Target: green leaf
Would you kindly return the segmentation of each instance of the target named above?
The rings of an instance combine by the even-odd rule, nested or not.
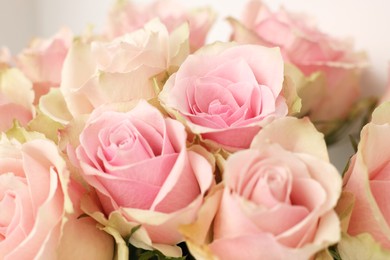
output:
[[[358,148],[358,144],[359,140],[351,134],[350,133],[349,138],[350,142],[353,148],[355,153],[357,152]]]
[[[131,229],[131,234],[130,232],[129,238],[130,240],[130,238],[136,231],[140,229],[142,225],[141,224],[137,226],[135,226],[135,227]]]
[[[152,259],[163,260],[186,260],[186,256],[180,257],[168,257],[164,255],[164,254],[157,250],[146,250],[139,248],[134,247],[133,245],[129,244],[129,247],[130,255],[129,259],[150,260]]]
[[[337,246],[331,246],[328,251],[333,258],[335,260],[342,260],[342,259],[337,249]]]

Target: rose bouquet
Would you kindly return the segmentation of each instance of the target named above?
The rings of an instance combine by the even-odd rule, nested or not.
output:
[[[4,47],[0,51],[0,259],[385,259],[390,257],[390,214],[387,191],[390,172],[387,148],[390,143],[390,104],[384,103],[371,114],[376,102],[365,100],[360,94],[360,77],[366,63],[364,54],[355,52],[349,44],[320,32],[308,20],[283,10],[272,13],[260,0],[249,1],[241,18],[226,18],[232,29],[231,41],[206,43],[207,34],[215,21],[216,13],[208,7],[190,11],[175,1],[162,1],[141,5],[119,0],[110,11],[106,28],[98,33],[89,32],[75,37],[66,27],[49,39],[35,39],[15,57]],[[360,118],[366,120],[359,139],[353,139],[357,149],[343,174],[330,163],[327,147],[344,133],[347,126]]]

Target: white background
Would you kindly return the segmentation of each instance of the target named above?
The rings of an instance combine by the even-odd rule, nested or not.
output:
[[[390,60],[390,1],[384,0],[262,0],[274,10],[282,4],[286,9],[300,13],[305,13],[311,16],[317,21],[318,27],[327,33],[338,37],[354,39],[355,45],[357,49],[366,51],[372,64],[364,76],[364,87],[370,93],[379,93],[385,88],[387,81],[388,64]],[[23,48],[34,35],[47,37],[55,33],[60,27],[67,25],[77,33],[82,32],[88,24],[94,24],[97,29],[101,29],[105,21],[108,8],[116,0],[0,0],[0,46],[5,45],[15,54]],[[246,1],[230,0],[211,0],[207,1],[201,0],[180,0],[184,5],[193,6],[211,5],[220,14],[218,22],[212,30],[208,41],[219,40],[227,40],[229,33],[229,27],[224,21],[224,17],[229,16],[239,17],[241,11]],[[332,154],[340,160],[335,162],[340,169],[351,152],[346,143],[332,149]],[[151,1],[139,0],[137,2],[149,2]]]

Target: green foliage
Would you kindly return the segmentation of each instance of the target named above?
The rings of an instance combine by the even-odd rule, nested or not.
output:
[[[329,248],[329,252],[333,258],[335,260],[342,260],[342,259],[337,249],[337,246],[335,245],[330,247]]]
[[[188,259],[186,256],[180,257],[168,257],[158,250],[147,250],[139,248],[137,248],[130,243],[128,242],[129,252],[129,260],[137,259],[140,260],[189,260],[192,258]],[[131,232],[127,240],[128,241],[130,241],[130,237],[140,228],[141,228],[141,225],[139,225],[133,228],[132,228]],[[184,250],[185,253],[189,251],[185,250]]]

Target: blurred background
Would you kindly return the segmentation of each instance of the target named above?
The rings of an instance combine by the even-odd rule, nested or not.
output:
[[[373,0],[367,1],[357,0],[330,1],[326,0],[262,0],[273,9],[283,6],[289,10],[311,16],[322,30],[327,33],[342,38],[348,38],[355,42],[356,50],[366,50],[370,59],[372,66],[369,70],[369,78],[375,92],[383,88],[387,80],[387,70],[390,57],[390,33],[388,29],[390,22],[390,2],[385,0]],[[109,8],[117,0],[66,0],[0,0],[0,46],[5,45],[15,54],[25,46],[33,36],[48,37],[57,32],[60,27],[69,26],[76,34],[85,30],[91,24],[98,30],[103,28]],[[185,5],[191,7],[210,5],[220,14],[218,22],[214,27],[209,36],[209,42],[216,40],[227,40],[230,30],[224,18],[228,16],[234,16],[238,17],[246,1],[228,0],[203,0],[191,1],[179,0]],[[132,0],[136,2],[150,2],[150,0]]]
[[[277,9],[282,5],[288,10],[309,15],[315,20],[319,28],[326,33],[342,38],[354,41],[356,49],[366,51],[371,64],[364,76],[363,85],[369,94],[381,93],[387,84],[387,75],[390,58],[390,33],[389,29],[390,21],[390,1],[384,0],[346,0],[340,1],[318,0],[262,0],[273,9]],[[67,26],[77,34],[82,32],[92,24],[97,32],[103,28],[108,10],[115,0],[24,0],[0,0],[0,46],[7,46],[14,55],[27,45],[33,36],[46,37],[52,36],[62,26]],[[209,5],[219,12],[219,18],[209,35],[208,42],[228,39],[230,30],[228,25],[223,19],[228,16],[239,17],[246,1],[228,0],[201,0],[191,1],[179,0],[185,5],[191,7]],[[347,140],[331,148],[331,156],[340,170],[352,151]],[[134,2],[151,2],[147,0],[134,0]]]

